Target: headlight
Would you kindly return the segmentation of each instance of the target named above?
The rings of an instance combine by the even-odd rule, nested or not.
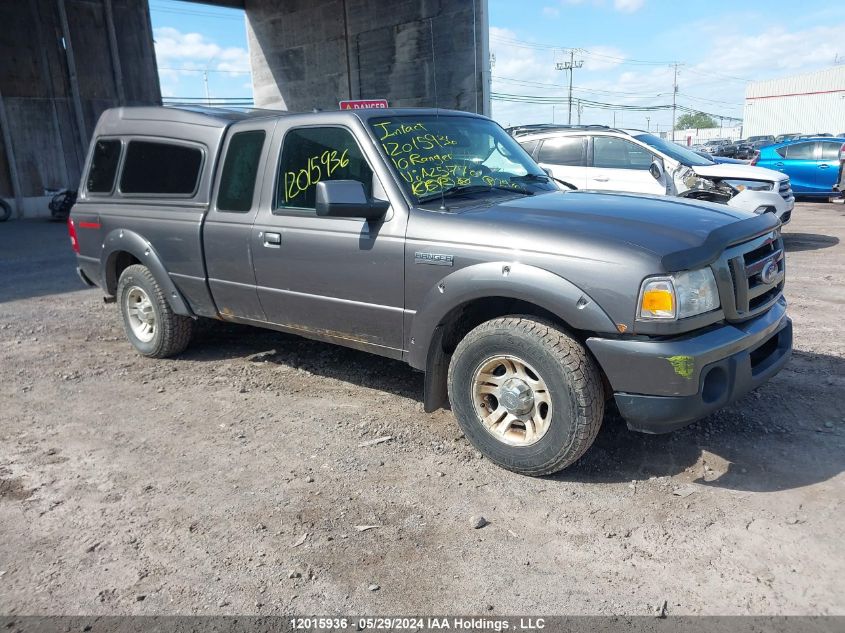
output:
[[[744,190],[759,191],[771,191],[775,184],[771,182],[752,180],[723,180],[724,183],[739,192]]]
[[[720,306],[718,290],[712,270],[708,267],[697,270],[681,272],[665,276],[647,278],[641,285],[637,315],[637,320],[676,320],[712,311]]]

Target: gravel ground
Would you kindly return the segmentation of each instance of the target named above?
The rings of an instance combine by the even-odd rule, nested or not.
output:
[[[481,458],[461,435],[449,412],[422,413],[422,375],[397,362],[269,331],[222,325],[204,328],[183,358],[160,362],[135,355],[123,336],[114,305],[103,305],[98,290],[83,290],[74,276],[64,226],[43,222],[10,222],[0,226],[0,614],[310,614],[321,613],[648,614],[665,603],[668,614],[845,614],[843,527],[845,492],[845,339],[839,329],[845,301],[845,206],[801,203],[786,230],[790,310],[795,322],[795,357],[779,376],[735,405],[673,435],[649,436],[630,432],[610,413],[595,445],[579,463],[553,478],[529,479],[503,471]],[[472,524],[480,515],[489,523],[477,530]],[[360,446],[387,435],[390,441]]]

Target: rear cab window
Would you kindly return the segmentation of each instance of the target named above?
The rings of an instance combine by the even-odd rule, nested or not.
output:
[[[229,143],[221,175],[217,201],[217,209],[221,211],[240,213],[249,212],[252,208],[259,165],[266,134],[264,130],[251,130],[234,134]]]
[[[274,200],[274,213],[282,212],[286,209],[316,210],[316,186],[319,182],[331,180],[354,180],[362,183],[368,197],[372,196],[373,184],[373,171],[364,156],[353,134],[343,127],[295,127],[285,134],[279,163]]]
[[[120,180],[120,190],[121,194],[140,195],[146,194],[155,195],[167,195],[183,197],[192,197],[197,190],[203,161],[203,152],[198,146],[142,140],[130,140],[127,145],[126,154]]]
[[[102,194],[107,194],[113,191],[115,179],[117,172],[122,146],[121,141],[116,139],[98,139],[95,145],[86,183],[86,188],[89,193]]]

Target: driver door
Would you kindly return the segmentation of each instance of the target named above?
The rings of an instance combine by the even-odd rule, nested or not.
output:
[[[343,124],[330,122],[316,126],[287,127],[280,123],[272,151],[276,157],[271,203],[260,210],[253,227],[251,240],[258,297],[268,321],[295,332],[396,358],[400,358],[403,339],[404,289],[404,234],[408,213],[394,204],[380,221],[317,216],[315,209],[316,183],[326,180],[356,180],[363,183],[369,195],[382,199],[389,199],[372,167],[374,160],[358,143],[352,131]]]

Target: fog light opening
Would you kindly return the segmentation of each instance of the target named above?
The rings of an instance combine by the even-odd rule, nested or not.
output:
[[[708,371],[704,379],[702,393],[702,398],[705,403],[713,403],[718,401],[726,395],[728,383],[726,371],[721,367],[714,367]]]

